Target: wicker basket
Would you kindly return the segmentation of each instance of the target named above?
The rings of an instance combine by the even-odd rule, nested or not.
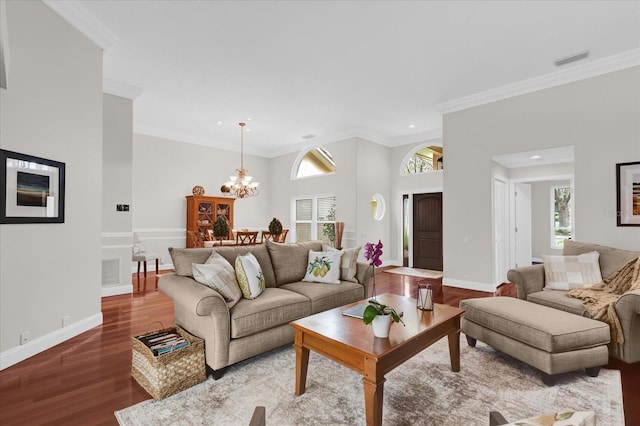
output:
[[[132,377],[155,399],[161,399],[176,393],[205,380],[206,376],[203,340],[188,333],[179,327],[170,327],[157,332],[176,332],[189,341],[190,345],[162,355],[154,356],[151,350],[143,343],[135,337],[132,338]]]

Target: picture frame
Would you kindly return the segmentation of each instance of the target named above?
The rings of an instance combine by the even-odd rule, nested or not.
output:
[[[4,183],[0,187],[0,224],[53,223],[64,223],[65,191],[65,163],[11,151],[0,149],[0,174]]]
[[[616,215],[617,219],[617,226],[640,226],[640,161],[634,162],[620,163],[616,164],[617,203]]]

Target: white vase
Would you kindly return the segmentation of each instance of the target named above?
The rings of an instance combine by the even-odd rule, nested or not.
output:
[[[392,315],[378,315],[373,318],[372,324],[374,336],[381,338],[388,338],[392,319]]]

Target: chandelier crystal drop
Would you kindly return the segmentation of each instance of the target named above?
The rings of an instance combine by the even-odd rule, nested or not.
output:
[[[259,182],[252,182],[252,176],[249,176],[245,173],[248,171],[244,168],[243,147],[243,137],[245,122],[238,123],[241,127],[241,164],[239,169],[236,169],[237,175],[229,177],[229,181],[224,184],[229,190],[229,194],[238,198],[246,198],[252,196],[258,195],[258,190]]]

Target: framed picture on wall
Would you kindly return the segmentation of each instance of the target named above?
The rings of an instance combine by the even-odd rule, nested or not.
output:
[[[0,149],[0,175],[3,183],[0,187],[0,224],[47,223],[64,223],[65,173],[65,163]]]
[[[638,162],[620,163],[616,165],[617,199],[617,209],[616,213],[617,219],[617,226],[640,226],[640,161]]]

